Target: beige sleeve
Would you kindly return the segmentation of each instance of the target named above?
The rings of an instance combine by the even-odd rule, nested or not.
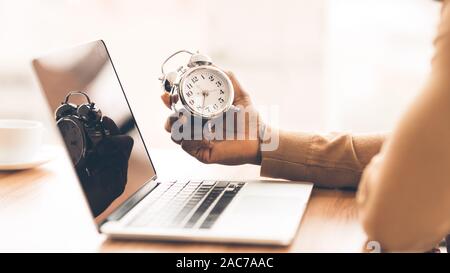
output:
[[[261,170],[261,176],[280,178],[299,181],[313,181],[317,186],[328,187],[343,187],[356,188],[358,184],[363,170],[373,156],[378,153],[384,140],[384,136],[380,135],[354,136],[349,134],[337,133],[326,135],[299,133],[281,131],[279,134],[279,144],[277,149],[273,151],[262,151]]]
[[[432,71],[428,81],[423,91],[415,100],[413,104],[401,119],[397,127],[383,147],[381,153],[375,157],[364,172],[357,198],[359,206],[360,216],[369,240],[374,240],[380,242],[382,250],[389,251],[425,251],[430,249],[444,237],[450,230],[450,6],[446,0],[443,5],[440,24],[435,42],[435,55],[432,62]]]

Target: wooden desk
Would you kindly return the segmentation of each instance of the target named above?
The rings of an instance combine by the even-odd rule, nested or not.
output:
[[[357,220],[357,212],[353,192],[314,189],[313,193],[294,243],[288,247],[279,247],[200,243],[180,243],[110,240],[97,233],[81,191],[67,158],[62,154],[59,158],[37,169],[17,172],[0,172],[0,251],[87,251],[91,252],[102,251],[197,252],[355,252],[361,251],[365,240],[364,234]],[[258,176],[259,166],[244,166],[230,167],[214,165],[204,165],[194,160],[180,150],[160,150],[150,151],[160,177],[172,177],[175,169],[178,177],[207,178],[254,178]]]

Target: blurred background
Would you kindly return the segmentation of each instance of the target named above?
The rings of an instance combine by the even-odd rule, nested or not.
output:
[[[426,78],[432,53],[432,42],[439,15],[440,4],[430,0],[299,0],[272,1],[266,0],[241,1],[223,0],[167,0],[163,1],[113,0],[0,0],[0,118],[46,119],[50,111],[43,111],[44,102],[31,69],[30,60],[46,52],[98,39],[105,39],[147,142],[155,148],[174,148],[169,136],[163,129],[164,120],[170,111],[164,108],[159,98],[161,90],[159,80],[161,63],[169,54],[179,49],[199,50],[210,55],[219,67],[234,71],[257,105],[265,106],[279,105],[279,126],[284,129],[308,131],[349,131],[360,133],[390,130],[403,109],[420,89]]]

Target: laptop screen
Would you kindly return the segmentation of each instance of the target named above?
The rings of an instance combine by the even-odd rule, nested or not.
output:
[[[54,53],[34,60],[33,66],[54,116],[54,120],[59,130],[77,174],[90,207],[97,223],[101,222],[112,213],[115,209],[155,176],[155,171],[119,80],[103,41],[97,41]]]

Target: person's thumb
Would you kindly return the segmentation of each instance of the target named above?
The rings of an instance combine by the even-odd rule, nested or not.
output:
[[[232,83],[235,95],[234,93],[234,97],[235,96],[233,103],[234,104],[241,102],[244,98],[246,99],[250,98],[249,97],[248,93],[244,90],[239,82],[235,76],[233,72],[230,71],[226,72]]]

